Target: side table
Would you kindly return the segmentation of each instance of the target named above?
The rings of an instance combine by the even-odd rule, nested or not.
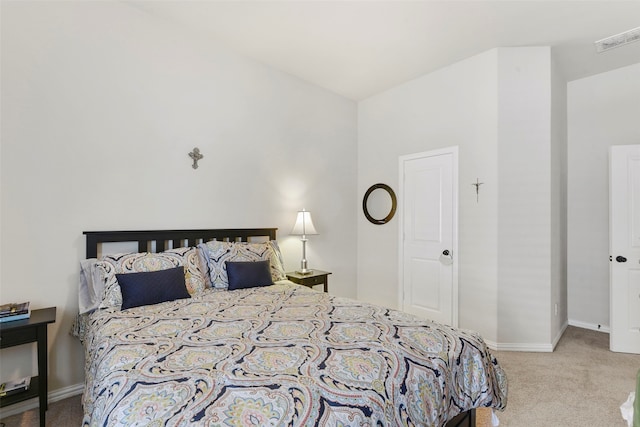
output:
[[[38,375],[31,378],[29,389],[23,392],[0,398],[0,408],[39,396],[39,410],[40,426],[45,427],[45,412],[48,408],[48,371],[47,348],[47,325],[56,321],[56,307],[42,309],[32,310],[29,319],[11,321],[0,323],[0,349],[35,342],[37,343]]]
[[[287,272],[286,275],[289,280],[297,284],[303,285],[311,288],[316,285],[323,285],[324,292],[328,292],[328,275],[333,273],[320,270],[314,270],[310,273],[306,274],[302,274],[297,272]]]

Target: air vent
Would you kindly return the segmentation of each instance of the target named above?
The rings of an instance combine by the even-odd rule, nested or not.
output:
[[[625,45],[630,43],[640,41],[640,27],[615,35],[606,38],[595,42],[597,52],[599,53]]]

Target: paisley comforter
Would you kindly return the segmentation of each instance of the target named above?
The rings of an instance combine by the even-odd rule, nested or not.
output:
[[[85,426],[288,426],[374,426],[441,426],[457,414],[475,407],[503,408],[506,404],[506,376],[478,334],[422,320],[404,313],[352,300],[334,297],[286,281],[272,286],[231,291],[206,291],[197,297],[127,310],[103,309],[90,314],[84,339],[86,362],[86,384],[83,398]]]

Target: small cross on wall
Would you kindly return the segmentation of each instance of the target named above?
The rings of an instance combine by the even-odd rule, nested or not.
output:
[[[197,169],[199,165],[198,166],[198,161],[204,157],[200,152],[199,148],[195,147],[192,152],[188,153],[189,157],[193,160],[192,169]]]
[[[477,177],[476,183],[474,183],[470,184],[476,187],[476,200],[478,203],[479,195],[479,189],[480,185],[482,185],[485,183],[479,182],[479,180]]]

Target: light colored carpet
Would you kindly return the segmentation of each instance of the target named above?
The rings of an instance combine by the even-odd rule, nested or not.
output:
[[[49,408],[46,413],[46,426],[55,427],[78,427],[82,425],[83,412],[81,402],[81,396],[77,395],[54,403],[49,403]],[[39,427],[39,410],[37,408],[5,418],[0,421],[6,425],[0,424],[0,427]]]
[[[509,392],[507,409],[503,412],[497,412],[501,427],[626,427],[618,408],[635,388],[636,373],[640,368],[640,355],[612,353],[608,349],[608,334],[573,327],[568,327],[554,353],[493,352],[505,370],[509,381]],[[47,413],[47,426],[81,426],[82,418],[80,395],[50,404]],[[24,427],[39,426],[37,408],[2,420],[7,427]],[[477,427],[491,427],[491,410],[481,409],[477,411]]]
[[[636,374],[640,368],[640,355],[609,352],[609,334],[573,327],[568,327],[553,353],[493,352],[501,366],[505,369],[509,383],[508,405],[503,413],[497,412],[501,427],[549,426],[568,427],[625,427],[626,423],[622,417],[619,407],[635,389]]]

